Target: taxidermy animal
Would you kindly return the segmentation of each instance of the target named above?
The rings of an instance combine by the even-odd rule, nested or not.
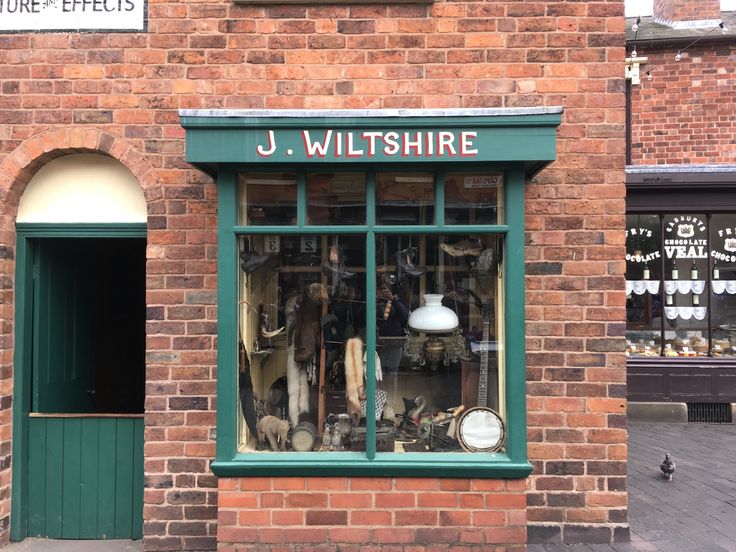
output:
[[[358,423],[361,416],[360,395],[360,390],[363,385],[364,377],[363,350],[363,341],[358,337],[354,337],[347,340],[345,346],[345,356],[346,394],[348,413],[353,417],[354,423]]]
[[[299,423],[299,414],[309,412],[309,390],[307,374],[307,366],[313,362],[316,355],[321,329],[322,305],[329,300],[326,287],[320,283],[312,283],[306,286],[301,296],[291,298],[286,302],[287,324],[287,384],[289,400],[289,419],[294,427]]]
[[[289,429],[289,425],[288,421],[280,419],[274,416],[266,416],[257,422],[257,436],[259,444],[264,444],[267,437],[272,451],[286,450],[286,442]]]
[[[671,459],[669,453],[666,453],[665,459],[660,466],[660,470],[662,471],[663,475],[666,480],[671,481],[676,468],[675,463]]]

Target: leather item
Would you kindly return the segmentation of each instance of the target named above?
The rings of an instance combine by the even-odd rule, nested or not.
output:
[[[261,255],[254,252],[244,250],[240,252],[241,266],[242,270],[246,273],[251,273],[263,267],[272,255],[268,254],[263,254]]]
[[[409,247],[395,253],[396,257],[398,278],[400,279],[403,274],[406,274],[413,277],[418,277],[426,272],[426,267],[414,265],[411,259],[417,255],[417,247]]]

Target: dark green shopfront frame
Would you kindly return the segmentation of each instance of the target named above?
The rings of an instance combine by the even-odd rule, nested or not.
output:
[[[377,112],[337,112],[181,111],[181,122],[186,131],[187,161],[216,177],[218,196],[218,392],[216,461],[211,466],[217,476],[314,475],[485,477],[524,478],[532,471],[526,455],[524,236],[524,185],[526,178],[555,159],[555,128],[561,123],[561,107],[535,110],[444,110],[439,114],[425,111]],[[308,234],[363,234],[366,239],[366,272],[376,272],[375,237],[382,234],[439,234],[496,233],[505,235],[504,290],[505,294],[507,439],[505,453],[474,454],[420,453],[376,453],[375,442],[368,438],[366,452],[316,453],[240,453],[237,449],[237,328],[238,236],[253,234]],[[338,160],[302,159],[293,163],[282,154],[278,159],[264,159],[255,153],[256,146],[264,144],[265,130],[275,129],[276,141],[297,146],[295,136],[302,129],[334,129],[346,132],[385,128],[397,131],[426,131],[472,129],[480,137],[476,145],[479,155],[474,159],[448,159],[404,158],[377,163],[371,159]],[[419,226],[381,226],[375,225],[374,170],[433,170],[437,175],[435,224]],[[306,219],[306,185],[303,173],[312,170],[367,171],[367,224],[358,226],[309,226]],[[445,225],[443,170],[462,171],[492,170],[504,172],[506,225]],[[255,171],[297,171],[297,222],[295,226],[238,226],[238,172]],[[367,308],[366,348],[375,350],[375,308]],[[375,393],[375,368],[373,355],[367,355],[367,395]],[[375,431],[374,402],[368,400],[366,417],[369,435]],[[366,297],[375,298],[375,280],[367,278]]]
[[[134,508],[129,519],[125,519],[122,524],[114,518],[115,504],[110,504],[113,514],[105,517],[101,515],[95,521],[80,514],[80,525],[89,520],[90,526],[71,528],[82,538],[97,538],[94,529],[104,530],[107,538],[142,538],[143,480],[143,419],[123,416],[118,419],[91,417],[85,425],[75,418],[30,418],[31,407],[33,342],[33,239],[74,238],[146,238],[147,230],[145,223],[116,224],[79,224],[17,223],[16,228],[16,302],[13,401],[13,425],[11,531],[11,540],[18,541],[34,533],[34,522],[29,519],[29,492],[33,492],[42,477],[35,477],[29,467],[29,455],[33,446],[39,454],[47,454],[53,450],[62,451],[67,444],[73,449],[96,425],[101,433],[113,431],[124,436],[140,454],[140,462],[133,468],[130,486]],[[114,471],[115,457],[108,455],[92,458],[84,465],[90,469],[99,468]],[[46,436],[49,423],[57,433],[69,429],[69,436],[63,441],[38,439]],[[52,531],[60,536],[70,528],[62,525],[61,517],[54,517]],[[81,472],[79,481],[58,481],[58,492],[62,485],[70,484],[81,487],[89,482]],[[57,466],[47,462],[45,477],[53,477],[64,459],[60,458]]]

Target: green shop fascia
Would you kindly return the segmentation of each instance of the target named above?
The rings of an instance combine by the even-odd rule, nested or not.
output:
[[[186,130],[186,161],[215,178],[218,198],[218,323],[217,450],[212,469],[218,476],[345,475],[521,478],[531,473],[526,451],[524,236],[524,182],[556,158],[556,133],[563,111],[561,107],[534,108],[407,110],[181,110],[181,124]],[[439,296],[441,312],[427,308],[432,296]]]

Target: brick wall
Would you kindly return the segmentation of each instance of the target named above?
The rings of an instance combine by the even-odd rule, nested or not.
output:
[[[675,61],[676,50],[649,50],[640,46],[639,55],[648,57],[648,63],[642,66],[642,83],[631,87],[632,109],[632,146],[632,164],[736,163],[736,81],[733,77],[734,57],[736,53],[736,44],[711,44],[689,49],[679,62]],[[651,71],[652,81],[646,79],[646,71]]]
[[[529,452],[536,471],[527,483],[531,540],[620,539],[626,527],[623,328],[624,128],[624,35],[623,2],[437,2],[433,5],[295,6],[237,6],[223,0],[200,2],[149,2],[149,33],[63,33],[3,35],[0,56],[0,306],[2,310],[0,366],[0,539],[7,539],[10,476],[9,453],[15,235],[12,229],[19,198],[30,176],[51,157],[75,151],[104,151],[130,168],[144,187],[149,207],[146,437],[145,546],[146,550],[203,550],[215,547],[216,483],[207,466],[214,451],[216,209],[214,184],[184,162],[183,132],[176,116],[178,108],[391,108],[565,106],[565,115],[558,133],[558,160],[527,187],[527,286]],[[511,532],[506,542],[520,542],[521,512],[498,508]],[[367,528],[348,519],[342,538],[364,534]],[[447,484],[438,479],[437,487],[420,493],[441,502]],[[269,513],[273,531],[291,514],[277,508]],[[428,510],[434,529],[443,530],[440,506]],[[254,506],[228,507],[224,523],[235,528],[236,510]],[[392,480],[387,493],[405,494],[402,480]],[[407,511],[421,510],[418,493],[408,489],[412,502]],[[357,479],[342,483],[345,492],[359,492]],[[483,482],[473,482],[459,496],[471,496]],[[519,496],[514,482],[497,496]],[[470,514],[461,507],[449,530]],[[390,513],[392,525],[405,522],[398,510]],[[220,482],[228,493],[243,481]],[[269,489],[291,484],[268,480]]]
[[[219,481],[218,539],[220,552],[272,551],[289,549],[290,543],[310,543],[322,551],[357,552],[367,546],[391,545],[396,550],[467,551],[481,549],[525,550],[526,537],[525,484],[523,480],[490,480],[399,478],[236,478]],[[250,543],[250,546],[234,546],[238,543]]]
[[[655,21],[662,23],[669,24],[677,22],[720,19],[721,12],[720,5],[720,0],[654,0],[653,5],[653,13]]]

